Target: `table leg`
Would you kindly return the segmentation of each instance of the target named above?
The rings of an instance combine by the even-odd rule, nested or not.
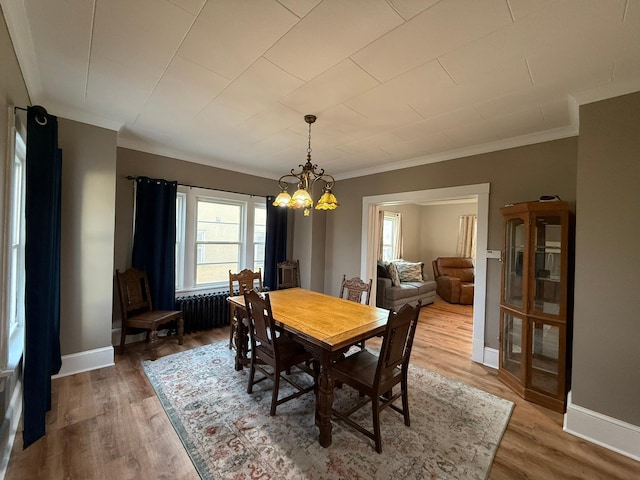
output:
[[[319,442],[322,447],[329,447],[331,444],[331,432],[332,428],[331,421],[333,398],[334,381],[331,368],[331,360],[329,352],[323,352],[321,356],[321,368],[316,405],[316,423],[319,428]]]
[[[244,365],[247,364],[248,338],[248,333],[247,326],[243,320],[245,318],[245,314],[244,310],[237,306],[235,310],[235,315],[238,320],[235,331],[235,338],[234,338],[236,349],[235,366],[235,370],[238,371],[242,370]]]

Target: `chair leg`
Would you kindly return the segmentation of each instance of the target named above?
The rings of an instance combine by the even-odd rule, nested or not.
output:
[[[247,393],[250,394],[252,393],[252,388],[254,383],[255,369],[255,361],[254,357],[252,357],[250,363],[249,379],[248,380]]]
[[[124,350],[126,337],[126,328],[124,325],[124,321],[121,330],[121,338],[119,350],[119,354],[122,355],[124,354]]]
[[[380,419],[380,403],[377,394],[372,400],[373,423],[374,433],[375,449],[378,454],[382,452],[381,442]]]
[[[156,360],[157,356],[158,334],[156,327],[154,329],[149,331],[147,335],[148,338],[150,342],[149,348],[151,353],[152,360]]]
[[[280,374],[277,368],[274,368],[274,374],[273,379],[274,383],[272,395],[271,407],[270,412],[270,416],[275,416],[276,412],[278,396],[279,392]]]
[[[401,383],[402,393],[403,414],[404,418],[404,422],[407,427],[411,426],[410,425],[409,407],[407,386],[405,383]]]
[[[235,328],[235,318],[231,318],[230,325],[230,333],[228,349],[232,349],[233,345],[233,340]]]
[[[177,331],[179,343],[179,345],[183,345],[184,327],[184,320],[183,318],[179,318],[177,322]]]

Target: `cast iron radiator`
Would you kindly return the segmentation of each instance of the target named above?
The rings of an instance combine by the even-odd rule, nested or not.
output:
[[[205,294],[180,297],[176,298],[176,309],[183,311],[184,325],[184,333],[188,333],[198,331],[229,325],[229,318],[230,308],[226,299],[229,295],[228,291],[219,293]]]

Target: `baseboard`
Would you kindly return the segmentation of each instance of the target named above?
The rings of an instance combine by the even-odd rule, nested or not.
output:
[[[10,457],[22,412],[23,397],[22,386],[22,382],[18,380],[16,383],[9,405],[6,411],[5,419],[8,420],[10,425],[8,438],[6,443],[3,447],[2,456],[0,466],[0,478],[5,479],[6,471]]]
[[[566,432],[636,460],[640,461],[640,427],[619,420],[585,408],[572,403],[571,391],[568,393],[567,407],[564,419],[563,430]]]
[[[111,346],[100,348],[62,356],[62,365],[59,373],[51,377],[58,378],[83,372],[97,369],[114,365],[114,348]]]
[[[484,359],[483,364],[488,367],[498,369],[499,365],[499,351],[493,348],[485,347],[484,350]]]

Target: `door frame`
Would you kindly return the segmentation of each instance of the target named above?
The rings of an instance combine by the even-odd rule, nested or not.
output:
[[[485,339],[487,259],[488,224],[490,183],[479,184],[451,187],[369,196],[363,197],[361,249],[361,278],[376,278],[377,262],[374,252],[374,240],[379,233],[377,223],[372,220],[376,218],[381,206],[392,204],[405,204],[436,201],[467,199],[477,199],[477,223],[476,256],[474,288],[472,349],[471,359],[476,362],[490,365],[494,361],[485,362]],[[372,296],[376,298],[376,282],[374,282]]]

